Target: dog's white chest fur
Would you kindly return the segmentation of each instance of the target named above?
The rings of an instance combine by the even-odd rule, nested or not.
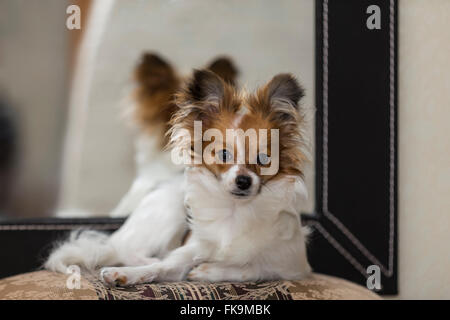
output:
[[[141,204],[118,231],[109,237],[101,233],[89,232],[73,236],[70,240],[55,251],[46,263],[47,268],[64,272],[69,263],[76,263],[92,269],[99,265],[123,264],[127,267],[109,267],[102,269],[101,276],[105,282],[112,284],[119,282],[124,285],[155,281],[179,281],[185,279],[200,281],[248,281],[278,279],[300,279],[309,274],[310,269],[306,256],[305,234],[301,227],[298,213],[305,198],[306,192],[303,182],[300,178],[287,176],[266,184],[258,195],[250,199],[237,199],[224,191],[214,175],[204,168],[187,168],[184,179],[180,177],[162,185],[143,199]],[[185,245],[179,246],[186,226],[183,198],[185,207],[192,217],[191,222],[192,235]]]
[[[298,213],[300,206],[306,195],[303,183],[300,178],[292,177],[284,178],[263,187],[259,195],[251,199],[238,199],[223,191],[215,176],[203,168],[188,168],[185,172],[185,205],[191,217],[192,240],[202,242],[207,252],[209,262],[220,262],[235,265],[241,265],[249,263],[271,263],[275,261],[277,265],[290,261],[293,268],[293,273],[309,270],[306,262],[304,236],[302,230]]]

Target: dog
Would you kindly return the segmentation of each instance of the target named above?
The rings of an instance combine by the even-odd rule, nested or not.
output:
[[[111,235],[92,231],[73,232],[68,240],[55,248],[45,263],[47,269],[65,273],[69,265],[76,264],[88,270],[100,270],[99,276],[105,284],[123,286],[156,281],[179,281],[184,280],[217,282],[222,281],[251,281],[281,279],[302,279],[311,272],[306,255],[306,229],[302,228],[299,213],[307,197],[302,168],[307,160],[303,133],[304,117],[299,103],[305,92],[291,74],[279,74],[253,93],[237,89],[233,82],[210,70],[195,70],[192,77],[182,83],[171,101],[175,110],[169,122],[167,138],[172,158],[183,159],[185,166],[184,173],[166,180],[144,196],[122,227]],[[252,141],[255,136],[257,148],[252,148],[245,141]]]
[[[169,122],[177,109],[173,99],[174,95],[180,88],[183,78],[174,69],[167,60],[155,53],[144,53],[134,70],[134,79],[135,87],[131,95],[133,102],[128,104],[125,112],[126,116],[137,130],[138,134],[135,143],[136,154],[135,159],[137,174],[129,190],[123,197],[115,208],[109,213],[109,217],[127,217],[133,212],[145,196],[161,182],[180,174],[184,168],[175,166],[171,160],[170,154],[165,147],[168,142],[167,132],[169,128]],[[240,71],[231,59],[225,56],[218,56],[206,68],[215,73],[232,86],[236,86],[236,79]]]

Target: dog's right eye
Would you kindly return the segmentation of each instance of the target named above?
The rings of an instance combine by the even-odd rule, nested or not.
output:
[[[218,152],[218,158],[222,161],[220,162],[226,163],[230,161],[233,157],[232,153],[228,150],[227,149],[223,149]]]
[[[257,164],[260,166],[264,166],[269,164],[271,160],[270,156],[264,153],[259,153],[257,157]]]

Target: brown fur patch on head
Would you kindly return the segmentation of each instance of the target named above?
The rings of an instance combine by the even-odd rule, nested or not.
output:
[[[167,144],[167,137],[165,134],[170,127],[170,120],[178,108],[174,100],[176,92],[181,89],[181,81],[172,66],[160,56],[154,53],[144,53],[134,71],[134,77],[137,84],[134,94],[134,99],[137,103],[133,113],[133,117],[140,129],[150,135],[160,137],[161,147]],[[230,94],[229,86],[234,86],[238,70],[231,59],[227,57],[218,57],[209,65],[208,69],[223,79],[224,82],[228,84],[224,90],[225,96]],[[207,89],[209,81],[206,76],[201,71],[197,76],[199,81],[198,84],[203,80],[204,87],[195,88],[195,86],[181,92],[190,92],[191,98],[195,98],[200,93],[199,89]],[[192,86],[196,82],[191,82]]]
[[[304,152],[305,144],[304,138],[301,130],[304,125],[304,116],[301,111],[298,104],[300,100],[304,95],[304,91],[295,78],[289,74],[280,74],[276,76],[263,87],[258,89],[255,94],[248,96],[247,101],[247,106],[250,110],[249,121],[264,123],[271,129],[279,129],[279,149],[280,155],[279,170],[276,176],[289,174],[290,175],[303,175],[302,169],[303,165],[307,158]]]
[[[205,130],[213,127],[213,125],[219,117],[226,118],[232,118],[240,108],[240,99],[234,87],[227,83],[220,77],[211,71],[205,70],[195,70],[192,77],[176,95],[175,101],[178,107],[177,111],[172,118],[170,123],[172,126],[168,133],[173,138],[180,129],[188,130],[193,138],[194,136],[194,121],[202,121],[202,136]],[[193,150],[194,140],[183,142],[189,144],[184,146]],[[171,144],[172,147],[181,142],[172,139]]]
[[[303,90],[292,75],[282,74],[276,76],[264,86],[256,91],[256,93],[248,95],[238,93],[235,88],[210,71],[197,70],[190,81],[186,85],[177,95],[176,102],[179,108],[171,121],[172,127],[169,133],[172,135],[171,146],[189,150],[194,150],[194,121],[202,121],[202,138],[205,131],[212,128],[219,130],[226,140],[226,129],[242,129],[244,132],[249,129],[254,129],[259,139],[259,129],[267,129],[267,154],[271,157],[271,129],[279,129],[279,142],[275,141],[278,145],[280,153],[278,172],[271,176],[260,176],[263,182],[284,175],[302,175],[303,164],[307,158],[303,151],[305,145],[301,129],[304,124],[304,118],[298,104],[303,94]],[[255,162],[259,154],[251,154],[247,139],[246,144],[245,167],[260,175],[262,165]],[[209,164],[201,163],[217,176],[230,168],[234,164],[220,163]],[[203,147],[202,151],[206,154],[205,149],[211,142],[202,139],[201,143]],[[180,129],[188,130],[190,136],[179,135]],[[214,141],[224,148],[230,141]],[[236,144],[234,146],[233,154],[236,162]],[[243,115],[243,106],[249,111]]]

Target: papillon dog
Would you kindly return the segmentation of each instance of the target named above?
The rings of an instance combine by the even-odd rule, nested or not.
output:
[[[106,284],[123,286],[156,281],[251,281],[281,279],[301,279],[310,273],[306,252],[306,229],[302,228],[299,213],[306,200],[307,193],[303,178],[303,170],[306,160],[303,113],[299,103],[305,92],[291,74],[277,74],[268,83],[251,93],[237,89],[232,80],[219,72],[206,70],[195,70],[191,78],[177,84],[173,100],[162,99],[174,109],[167,126],[167,138],[172,160],[185,166],[184,173],[167,179],[145,195],[120,229],[110,235],[92,231],[75,232],[52,252],[45,265],[47,269],[65,273],[70,265],[77,265],[86,269],[99,271],[99,276]]]
[[[129,191],[125,194],[116,207],[109,213],[109,217],[127,217],[135,210],[146,194],[156,188],[159,183],[179,175],[183,167],[174,165],[171,159],[170,153],[165,147],[168,142],[167,132],[169,128],[170,120],[178,108],[172,99],[184,80],[165,59],[154,53],[144,53],[134,70],[134,89],[131,94],[131,99],[127,99],[124,115],[136,130],[137,134],[135,141],[135,161],[137,172]],[[236,78],[239,72],[233,61],[229,57],[219,56],[209,63],[206,68],[215,73],[232,86],[236,86]],[[57,215],[62,216],[70,215],[71,210],[61,210]],[[84,216],[90,216],[89,212],[85,212]]]

